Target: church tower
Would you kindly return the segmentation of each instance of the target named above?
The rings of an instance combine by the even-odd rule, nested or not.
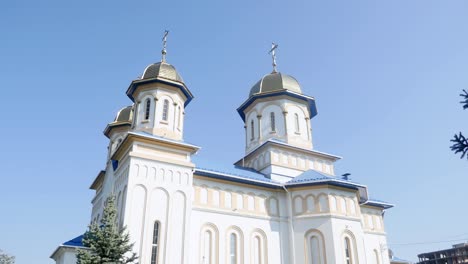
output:
[[[121,227],[127,226],[134,249],[139,257],[139,263],[179,263],[188,264],[190,219],[192,207],[192,198],[193,173],[195,166],[191,161],[191,156],[198,151],[199,147],[183,142],[184,112],[193,96],[174,66],[166,62],[166,32],[164,38],[164,47],[162,51],[162,61],[146,66],[141,77],[131,82],[126,93],[134,104],[119,111],[114,121],[108,124],[104,133],[110,140],[108,159],[106,170],[99,173],[91,188],[97,191],[93,202],[92,221],[99,221],[106,197],[114,194],[118,211],[118,222]]]
[[[273,44],[271,51],[273,62],[273,71],[260,79],[251,89],[248,98],[237,110],[244,122],[245,132],[246,153],[244,158],[235,163],[235,165],[252,169],[262,173],[272,179],[282,182],[286,182],[305,171],[312,169],[334,176],[333,164],[339,157],[313,150],[311,119],[317,115],[317,110],[314,98],[303,94],[298,81],[292,76],[278,72],[276,68],[276,61],[275,52],[277,45]]]

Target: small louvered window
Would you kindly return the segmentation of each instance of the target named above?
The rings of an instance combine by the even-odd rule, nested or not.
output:
[[[165,99],[163,105],[162,120],[164,121],[168,121],[169,104],[169,102],[166,98],[166,101]]]

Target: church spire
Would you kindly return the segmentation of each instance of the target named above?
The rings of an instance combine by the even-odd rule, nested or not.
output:
[[[169,33],[169,32],[170,31],[166,30],[165,29],[164,34],[162,39],[163,43],[163,48],[161,52],[162,52],[162,57],[161,61],[164,62],[166,62],[166,57],[167,51],[166,49],[167,37]]]
[[[276,49],[278,48],[278,44],[277,44],[273,42],[272,45],[271,50],[270,48],[269,54],[271,54],[272,58],[272,63],[273,69],[272,73],[277,73],[277,69],[276,66],[277,68],[276,57]]]

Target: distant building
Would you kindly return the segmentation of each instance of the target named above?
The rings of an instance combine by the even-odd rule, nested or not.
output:
[[[403,259],[401,259],[395,256],[392,250],[389,249],[388,251],[389,253],[390,264],[411,264],[411,262]]]
[[[443,264],[468,263],[468,243],[462,243],[460,244],[453,245],[453,247],[449,249],[441,250],[427,253],[419,254],[418,256],[419,260],[418,264]]]

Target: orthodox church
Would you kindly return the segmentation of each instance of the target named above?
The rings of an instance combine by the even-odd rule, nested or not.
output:
[[[273,72],[267,74],[254,84],[237,110],[245,125],[245,152],[228,172],[197,167],[191,160],[200,148],[184,141],[184,116],[187,106],[194,97],[175,67],[166,62],[166,49],[164,44],[162,60],[146,67],[141,77],[131,82],[126,92],[132,104],[121,109],[113,121],[106,126],[103,134],[109,139],[108,156],[105,169],[99,172],[89,188],[96,192],[92,202],[91,221],[100,221],[106,197],[114,194],[118,211],[118,224],[127,228],[141,264],[179,263],[184,264],[360,264],[390,264],[383,219],[384,210],[391,208],[392,204],[376,200],[368,196],[368,189],[365,185],[350,181],[346,176],[335,176],[334,164],[340,157],[314,149],[311,130],[311,121],[317,114],[315,99],[303,93],[299,83],[294,77],[276,71],[275,46],[271,50],[273,58]],[[82,247],[80,236],[59,246],[51,256],[58,264],[76,264],[76,249]]]

